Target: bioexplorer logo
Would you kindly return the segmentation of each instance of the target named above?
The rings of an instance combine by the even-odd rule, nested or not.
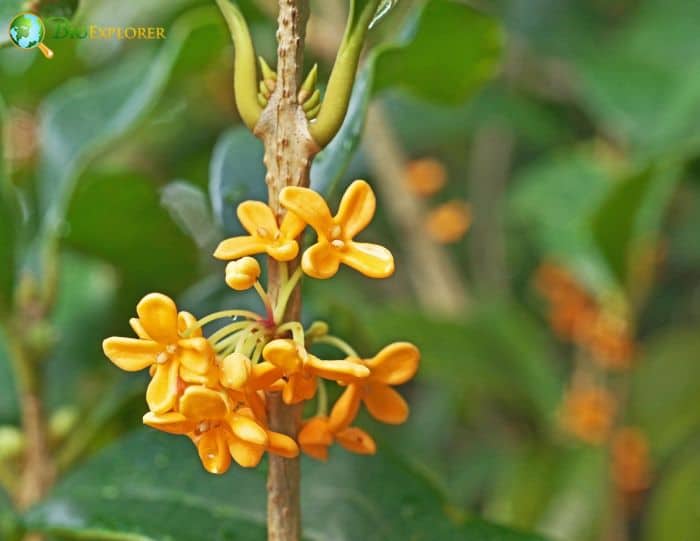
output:
[[[28,50],[38,48],[47,59],[51,59],[54,54],[52,50],[44,44],[44,39],[48,38],[53,40],[72,39],[109,40],[161,40],[166,39],[166,31],[164,27],[154,26],[135,26],[123,27],[119,26],[81,25],[76,25],[64,17],[52,17],[47,19],[46,23],[37,15],[33,13],[21,13],[13,18],[9,26],[9,36],[11,41],[16,47]]]

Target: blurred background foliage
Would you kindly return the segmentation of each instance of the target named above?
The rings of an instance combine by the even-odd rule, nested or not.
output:
[[[382,448],[376,458],[356,458],[336,449],[328,465],[303,463],[307,539],[538,539],[537,534],[559,541],[691,540],[700,528],[700,334],[700,163],[700,78],[697,73],[699,4],[693,0],[401,0],[369,33],[372,42],[359,73],[349,113],[340,134],[316,160],[311,184],[334,201],[350,179],[365,177],[377,188],[381,212],[368,234],[393,249],[398,263],[394,279],[373,284],[348,271],[333,282],[305,282],[305,320],[322,317],[368,356],[393,339],[414,340],[424,354],[418,379],[404,390],[413,409],[409,423],[397,428],[370,425]],[[209,256],[218,239],[236,232],[235,203],[265,197],[260,143],[241,126],[233,100],[231,80],[233,53],[222,17],[211,2],[191,0],[49,0],[34,2],[0,0],[0,28],[22,9],[71,18],[76,24],[166,26],[169,38],[162,42],[50,39],[54,60],[10,47],[0,35],[0,312],[5,325],[0,340],[0,481],[11,493],[23,450],[20,394],[12,368],[13,332],[38,350],[53,456],[59,476],[51,496],[20,518],[0,488],[0,538],[15,539],[25,526],[57,538],[198,540],[205,528],[209,539],[261,539],[264,525],[263,472],[235,471],[218,480],[202,474],[188,443],[141,428],[144,380],[140,375],[123,375],[102,358],[102,337],[125,333],[137,300],[147,291],[162,291],[198,315],[255,301],[225,289],[222,266]],[[341,34],[345,2],[313,1],[306,62],[318,62],[325,81]],[[241,1],[259,52],[270,62],[275,56],[275,1]],[[513,529],[502,529],[472,519],[477,516]]]

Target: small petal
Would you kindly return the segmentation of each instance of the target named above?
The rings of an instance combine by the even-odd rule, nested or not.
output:
[[[263,446],[253,444],[231,437],[228,442],[229,453],[238,464],[242,467],[250,468],[255,467],[260,463],[265,449]]]
[[[130,318],[129,323],[131,327],[140,339],[148,340],[152,340],[150,336],[149,337],[138,318]]]
[[[368,183],[362,180],[355,180],[347,189],[342,198],[335,220],[342,228],[343,234],[346,238],[351,239],[368,225],[374,216],[376,205],[376,198],[371,188]]]
[[[266,250],[269,256],[278,261],[284,262],[293,260],[298,254],[299,250],[299,246],[296,240],[281,240],[267,246]]]
[[[283,402],[288,405],[295,404],[311,399],[315,394],[317,386],[317,378],[313,376],[307,376],[301,373],[292,374],[283,389],[282,396]]]
[[[144,329],[153,340],[163,344],[170,344],[175,343],[178,339],[178,317],[177,308],[173,300],[162,294],[156,293],[152,293],[145,296],[137,305],[137,312],[141,323]]]
[[[267,414],[264,400],[260,392],[247,390],[244,394],[244,401],[249,407],[255,419],[265,425],[267,422]]]
[[[321,360],[310,354],[306,361],[305,366],[311,371],[322,378],[338,381],[349,381],[358,380],[366,378],[370,375],[370,371],[365,365],[355,362],[342,360],[332,361],[327,361]]]
[[[416,373],[418,368],[420,357],[420,352],[416,346],[407,342],[397,342],[389,345],[384,348],[371,359],[366,360],[366,365],[370,368],[371,372],[370,380],[389,385],[399,385],[404,383],[411,379]]]
[[[358,271],[366,276],[373,278],[385,278],[394,273],[394,263],[393,256],[389,250],[377,244],[352,242],[348,242],[346,249],[340,252],[340,258],[342,262]]]
[[[328,459],[328,447],[320,445],[302,445],[301,446],[304,453],[313,458],[320,461],[326,462]]]
[[[298,441],[303,446],[311,445],[322,446],[330,446],[333,442],[333,436],[329,429],[328,420],[323,417],[315,417],[305,422],[298,435]]]
[[[158,430],[173,434],[177,434],[181,435],[193,432],[196,427],[196,423],[188,419],[179,412],[169,412],[158,415],[152,412],[147,412],[143,418],[143,423],[148,426]]]
[[[329,428],[332,432],[336,432],[349,426],[355,419],[359,410],[361,399],[361,389],[360,385],[350,384],[336,402],[331,411],[329,419]]]
[[[283,376],[283,369],[278,367],[271,363],[265,361],[252,365],[251,373],[249,377],[248,384],[249,388],[253,390],[261,390],[270,388],[271,386]]]
[[[181,337],[186,330],[196,324],[197,320],[191,313],[185,311],[181,311],[178,315],[178,331]],[[202,337],[202,328],[198,328],[191,332],[191,337]]]
[[[132,338],[113,337],[103,340],[103,350],[106,356],[116,365],[123,370],[130,371],[137,371],[145,369],[154,363],[158,354],[163,351],[163,346],[153,341]]]
[[[226,239],[220,242],[213,254],[215,258],[223,260],[234,260],[243,257],[257,254],[265,252],[268,245],[265,241],[253,236],[239,236]]]
[[[179,364],[173,361],[169,361],[164,364],[157,365],[152,379],[147,388],[146,396],[146,400],[150,410],[155,413],[160,414],[172,409],[177,399],[178,389],[178,372]]]
[[[401,424],[407,420],[409,413],[409,409],[408,405],[401,395],[394,389],[384,384],[370,383],[363,394],[363,400],[370,414],[378,420],[390,424]]]
[[[326,279],[335,275],[338,271],[341,259],[338,251],[325,241],[321,241],[306,249],[302,257],[302,268],[305,273],[313,278],[322,279]]]
[[[208,371],[212,364],[214,353],[208,341],[202,337],[196,337],[187,339],[180,339],[178,343],[179,348],[175,356],[187,370],[195,373],[204,374]]]
[[[195,443],[197,447],[201,462],[207,471],[214,474],[221,474],[226,472],[229,468],[231,461],[231,456],[224,432],[221,430],[210,430],[196,438]]]
[[[293,212],[287,212],[282,221],[280,228],[281,235],[287,239],[295,239],[302,233],[306,226],[306,222]]]
[[[319,236],[326,240],[329,232],[335,225],[332,218],[329,208],[322,196],[311,189],[299,187],[285,187],[280,194],[280,203],[288,210],[293,212],[300,218],[314,228]]]
[[[258,237],[266,237],[260,234],[260,227],[269,234],[270,241],[279,230],[277,222],[273,213],[269,206],[262,202],[258,201],[244,201],[237,207],[237,215],[244,228],[252,235]]]
[[[204,373],[199,373],[188,370],[185,366],[180,365],[179,374],[181,380],[186,383],[206,386],[212,388],[217,387],[219,380],[219,373],[215,366],[212,366],[211,369]]]
[[[180,400],[180,411],[188,418],[196,421],[207,420],[215,420],[224,419],[230,411],[228,401],[224,393],[201,386],[189,386],[184,392]]]
[[[235,414],[229,419],[229,424],[233,433],[236,437],[238,439],[248,443],[260,446],[266,446],[268,443],[268,437],[266,431],[254,420],[244,415]]]
[[[343,430],[336,434],[336,441],[347,450],[359,454],[371,455],[376,453],[376,444],[372,437],[364,431],[356,427],[351,427]]]
[[[299,449],[295,441],[290,437],[284,434],[271,431],[268,431],[268,436],[269,442],[267,448],[268,451],[274,454],[288,458],[295,458],[299,453]]]
[[[289,339],[277,339],[271,341],[264,347],[262,355],[265,360],[282,369],[286,375],[293,374],[300,371],[303,365],[299,349],[296,343]]]

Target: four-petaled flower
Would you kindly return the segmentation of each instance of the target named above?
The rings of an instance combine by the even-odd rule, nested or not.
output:
[[[300,431],[298,438],[302,451],[308,455],[318,460],[326,461],[328,457],[328,449],[335,441],[347,450],[359,454],[371,455],[376,453],[376,443],[368,433],[357,427],[334,428],[326,416],[317,416],[305,422]]]
[[[271,382],[282,376],[286,376],[287,380],[282,390],[283,401],[287,404],[294,404],[310,398],[316,393],[317,377],[347,383],[354,382],[367,377],[371,373],[368,368],[358,363],[344,360],[332,361],[322,360],[307,352],[304,347],[289,339],[277,339],[268,343],[263,350],[263,357],[272,365],[278,368],[277,372],[271,369],[266,372],[264,379]]]
[[[302,268],[307,275],[323,279],[332,277],[338,270],[341,262],[372,278],[386,278],[394,272],[394,262],[392,254],[385,248],[375,244],[356,242],[352,239],[370,223],[375,211],[376,199],[369,185],[365,181],[357,180],[350,185],[343,196],[337,214],[332,216],[327,204],[321,195],[310,189],[298,187],[285,187],[280,194],[280,202],[287,209],[301,218],[315,230],[318,236],[317,242],[305,251],[302,258]]]
[[[296,239],[307,225],[293,213],[287,212],[279,227],[276,218],[270,207],[264,203],[257,201],[245,201],[238,206],[237,213],[240,222],[251,235],[234,237],[224,240],[219,244],[214,253],[214,257],[224,260],[233,260],[252,255],[266,253],[271,257],[279,261],[290,261],[297,256],[299,248]]]
[[[364,402],[370,414],[378,420],[390,424],[401,424],[407,419],[409,412],[408,404],[392,386],[403,384],[412,378],[417,371],[420,358],[419,350],[413,344],[406,342],[397,342],[387,346],[369,360],[353,359],[357,363],[368,368],[371,373],[365,380],[349,384],[344,392],[338,400],[331,413],[329,422],[333,430],[348,426],[357,413],[360,402]]]
[[[197,332],[191,337],[186,338],[181,335],[194,319],[191,315],[185,312],[178,313],[175,303],[165,295],[152,293],[145,296],[137,305],[138,319],[134,318],[129,322],[139,338],[111,337],[103,341],[103,350],[107,357],[120,368],[127,371],[137,371],[150,367],[152,371],[152,379],[147,389],[146,398],[150,410],[155,413],[162,413],[172,409],[177,399],[179,380],[188,381],[198,380],[205,377],[213,362],[214,353],[208,341]]]

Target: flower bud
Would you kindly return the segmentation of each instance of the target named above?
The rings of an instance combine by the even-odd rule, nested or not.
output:
[[[25,447],[25,439],[23,434],[17,427],[6,425],[4,426],[0,426],[0,460],[11,458],[19,455]]]
[[[306,332],[306,337],[310,339],[319,338],[327,335],[329,331],[329,327],[326,322],[317,320],[312,323],[309,328]]]
[[[246,256],[238,260],[228,263],[226,267],[226,282],[232,289],[240,291],[248,289],[254,285],[261,273],[260,265],[254,258]]]
[[[226,387],[236,390],[241,390],[246,384],[250,376],[252,369],[252,363],[246,356],[240,353],[233,353],[224,358],[221,365],[221,383]]]

